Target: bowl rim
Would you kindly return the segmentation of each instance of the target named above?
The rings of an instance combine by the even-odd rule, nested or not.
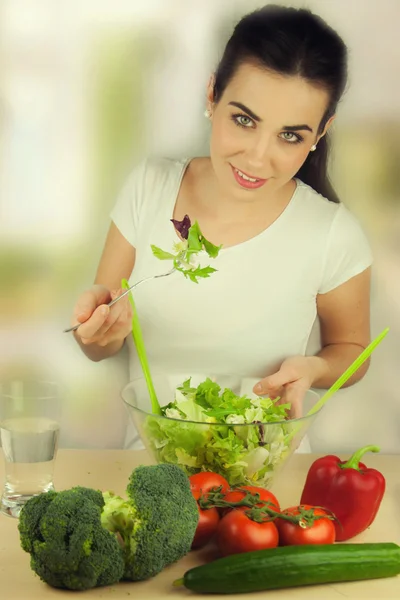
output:
[[[142,381],[145,383],[145,377],[136,377],[127,383],[121,390],[120,395],[125,405],[130,408],[148,417],[152,417],[170,422],[175,422],[192,424],[200,426],[215,426],[219,427],[224,426],[240,427],[259,426],[287,425],[296,424],[304,422],[309,422],[318,416],[323,407],[321,407],[311,415],[307,415],[293,419],[286,419],[278,421],[268,422],[235,423],[196,421],[185,419],[180,419],[157,414],[146,411],[133,405],[127,400],[124,397],[124,392],[137,381]],[[313,389],[306,390],[306,394],[311,394],[316,397],[316,400],[320,398],[320,394]],[[266,396],[257,396],[261,398]]]

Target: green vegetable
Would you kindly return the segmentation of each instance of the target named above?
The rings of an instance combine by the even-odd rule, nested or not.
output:
[[[20,540],[23,550],[31,554],[31,568],[42,580],[54,587],[75,590],[86,590],[94,587],[114,584],[122,578],[124,571],[124,560],[116,537],[101,526],[101,512],[104,505],[104,500],[101,492],[82,487],[76,487],[65,491],[44,493],[30,499],[23,508],[20,514],[19,524]]]
[[[365,544],[336,544],[281,547],[229,556],[205,565],[193,568],[186,572],[183,578],[175,581],[174,586],[182,585],[191,590],[199,593],[214,593],[229,594],[250,592],[307,585],[390,577],[400,573],[400,547],[393,543],[367,543]]]
[[[31,555],[31,568],[45,582],[54,587],[75,590],[85,590],[95,587],[114,584],[122,579],[133,580],[146,579],[158,573],[166,566],[182,557],[190,550],[198,521],[198,509],[190,489],[189,481],[181,469],[173,465],[138,466],[131,475],[127,488],[128,499],[124,500],[110,492],[103,493],[89,488],[77,487],[64,491],[43,493],[29,500],[22,509],[19,522],[20,541],[23,549]]]
[[[193,263],[193,257],[200,252],[204,250],[210,258],[216,258],[222,246],[217,246],[208,241],[202,234],[199,225],[196,220],[192,226],[189,218],[187,214],[182,221],[171,219],[176,229],[183,240],[174,244],[174,253],[167,252],[154,245],[150,246],[155,257],[161,260],[172,260],[174,268],[192,281],[198,283],[197,279],[210,277],[208,276],[217,270],[210,266],[202,267]]]
[[[186,419],[190,420],[191,411],[196,410],[197,421],[229,423],[231,424],[280,422],[289,417],[290,403],[278,405],[269,398],[263,397],[251,398],[246,395],[239,396],[227,387],[223,391],[219,384],[207,377],[197,388],[191,387],[191,378],[188,378],[177,390],[175,401],[162,408],[162,414],[168,416],[171,409],[177,408]]]
[[[116,496],[107,495],[107,501],[102,516],[102,525],[122,538],[125,563],[124,579],[135,581],[147,579],[157,574],[165,567],[181,558],[190,551],[198,522],[198,513],[197,504],[192,495],[188,479],[181,469],[174,465],[161,464],[148,467],[139,467],[133,471],[127,487],[128,501]]]
[[[221,474],[233,485],[244,485],[255,484],[267,486],[277,465],[282,461],[290,449],[286,439],[293,426],[287,419],[290,404],[278,405],[269,398],[238,396],[230,389],[222,390],[217,383],[207,379],[196,388],[191,387],[191,380],[187,379],[176,391],[175,401],[162,408],[162,413],[168,420],[152,416],[147,418],[144,425],[147,440],[158,461],[180,465],[188,475],[205,470]]]

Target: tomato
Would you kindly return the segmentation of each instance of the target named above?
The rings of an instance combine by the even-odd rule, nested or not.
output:
[[[288,545],[333,544],[336,538],[335,531],[334,521],[327,518],[315,520],[313,524],[304,528],[297,524],[277,518],[276,523],[279,533],[279,544],[283,546]],[[299,507],[296,506],[283,510],[282,514],[299,515]],[[320,508],[314,508],[315,515],[329,515],[329,513]],[[309,505],[299,505],[305,509],[310,509],[314,507]]]
[[[219,488],[221,485],[222,487],[221,493],[226,493],[229,488],[229,484],[225,478],[218,474],[213,472],[202,472],[192,475],[189,477],[192,494],[197,501],[202,494],[207,498],[207,492],[214,488]]]
[[[194,549],[199,548],[207,544],[214,535],[217,529],[220,520],[220,516],[217,509],[213,507],[209,509],[203,510],[198,505],[199,516],[199,520],[191,548]]]
[[[244,511],[233,510],[222,518],[218,526],[216,534],[216,542],[220,552],[224,557],[233,554],[253,551],[277,547],[279,539],[278,531],[273,521],[266,521],[259,523],[251,520]]]
[[[271,508],[280,512],[280,506],[278,501],[274,494],[266,489],[254,486],[244,486],[239,489],[230,491],[226,494],[225,499],[228,502],[238,502],[245,497],[245,492],[239,490],[245,490],[251,492],[253,495],[257,493],[260,495],[260,500],[266,502],[270,502],[274,505]],[[221,509],[221,514],[225,515],[233,509],[228,507]],[[257,506],[264,506],[260,502]]]

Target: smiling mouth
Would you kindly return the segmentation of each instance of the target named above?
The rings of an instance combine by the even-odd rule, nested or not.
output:
[[[266,179],[257,178],[253,177],[234,167],[233,166],[234,171],[245,181],[247,181],[253,183],[259,183],[267,181]]]

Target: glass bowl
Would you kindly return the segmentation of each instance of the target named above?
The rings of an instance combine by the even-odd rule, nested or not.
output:
[[[203,471],[214,471],[225,477],[231,486],[254,485],[268,489],[272,486],[273,481],[299,445],[307,431],[319,414],[319,410],[313,415],[270,423],[231,424],[190,421],[152,414],[149,392],[144,378],[139,378],[130,382],[122,391],[123,401],[147,451],[156,463],[170,463],[179,465],[188,476]],[[185,375],[156,374],[152,379],[160,405],[164,406],[174,401],[176,389],[189,377]],[[210,379],[217,382],[222,389],[229,388],[238,396],[246,395],[250,398],[258,397],[251,391],[258,379],[242,378],[232,375],[209,375]],[[315,391],[307,390],[303,403],[303,414],[307,413],[320,397]],[[196,387],[208,376],[198,375],[191,375],[191,386]]]

